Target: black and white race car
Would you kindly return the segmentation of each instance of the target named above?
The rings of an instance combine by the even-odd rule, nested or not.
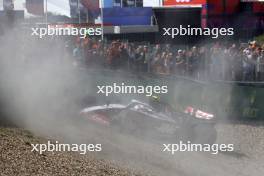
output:
[[[159,104],[159,105],[150,105],[136,100],[132,100],[128,105],[116,104],[110,104],[99,106],[94,106],[83,109],[80,114],[81,114],[82,118],[101,125],[108,126],[115,129],[115,128],[123,132],[131,134],[135,134],[141,136],[145,136],[162,139],[171,139],[176,140],[189,141],[193,143],[209,144],[213,144],[216,140],[217,134],[215,127],[215,119],[214,115],[189,107],[186,108],[185,112],[176,112],[172,110],[168,106]]]

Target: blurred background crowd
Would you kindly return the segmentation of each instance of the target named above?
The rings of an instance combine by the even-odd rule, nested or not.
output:
[[[191,78],[197,80],[215,80],[238,81],[264,81],[264,45],[260,45],[255,41],[251,41],[247,43],[236,43],[222,42],[208,43],[190,47],[165,44],[157,44],[153,45],[142,42],[140,43],[117,40],[115,40],[104,42],[98,39],[78,39],[73,42],[75,44],[71,45],[69,41],[66,45],[67,49],[74,59],[74,65],[86,68],[104,68],[116,70],[124,70],[134,72],[142,72],[147,73],[182,76]]]

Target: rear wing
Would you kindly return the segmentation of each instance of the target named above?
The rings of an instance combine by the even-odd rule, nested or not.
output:
[[[202,111],[198,109],[196,109],[190,106],[189,106],[185,109],[184,113],[185,113],[200,119],[204,119],[209,120],[214,118],[214,115],[207,112]]]

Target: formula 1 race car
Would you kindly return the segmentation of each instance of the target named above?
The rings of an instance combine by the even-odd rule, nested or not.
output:
[[[215,119],[214,115],[195,109],[191,107],[186,108],[185,112],[180,113],[174,111],[167,107],[160,104],[154,104],[150,105],[136,100],[132,100],[128,105],[116,104],[110,104],[99,106],[94,106],[83,109],[80,113],[83,119],[87,119],[91,122],[102,125],[117,129],[124,133],[133,134],[141,136],[154,137],[160,139],[169,139],[185,141],[189,141],[193,143],[200,144],[212,144],[216,141],[217,133],[215,127]]]

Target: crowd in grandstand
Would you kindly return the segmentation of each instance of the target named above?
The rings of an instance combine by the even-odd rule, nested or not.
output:
[[[93,39],[88,39],[80,40],[75,41],[75,47],[71,50],[76,62],[87,67],[102,67],[114,69],[122,69],[139,72],[149,72],[159,74],[183,76],[201,80],[208,79],[220,80],[239,81],[264,81],[264,46],[259,45],[254,41],[247,43],[237,43],[239,44],[221,43],[206,44],[199,46],[195,46],[188,48],[179,47],[172,45],[163,45],[159,44],[153,45],[139,43],[127,42],[116,40],[109,42],[102,42],[101,40]]]

